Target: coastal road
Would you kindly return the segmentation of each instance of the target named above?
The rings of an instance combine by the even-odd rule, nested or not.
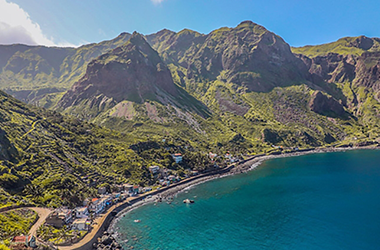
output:
[[[30,229],[28,234],[30,235],[34,235],[36,236],[37,229],[44,223],[46,219],[50,214],[52,211],[52,210],[48,208],[36,207],[26,207],[29,209],[33,210],[38,214],[39,218],[35,224]]]

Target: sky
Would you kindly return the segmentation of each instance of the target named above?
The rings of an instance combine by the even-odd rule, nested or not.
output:
[[[157,32],[165,28],[177,32],[185,28],[191,29],[206,34],[221,27],[236,27],[241,21],[250,20],[261,25],[280,36],[292,46],[299,46],[320,44],[335,41],[343,37],[364,35],[370,37],[380,37],[380,0],[306,0],[169,0],[0,0],[0,44],[6,44],[19,43],[33,45],[62,46],[73,46],[113,39],[121,33],[136,31],[143,34],[149,34]]]

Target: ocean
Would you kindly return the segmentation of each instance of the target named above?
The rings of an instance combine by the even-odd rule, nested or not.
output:
[[[163,203],[145,205],[124,215],[115,223],[114,228],[118,234],[117,239],[124,249],[164,249],[277,249],[307,250],[352,249],[380,249],[380,150],[356,150],[343,152],[312,154],[295,157],[279,158],[266,161],[250,172],[213,180],[196,186],[178,194],[171,204]],[[185,204],[181,201],[187,198],[195,200],[195,204]],[[133,221],[142,220],[138,224]]]

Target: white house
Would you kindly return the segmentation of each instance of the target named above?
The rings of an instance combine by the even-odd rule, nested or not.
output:
[[[72,229],[74,230],[87,231],[89,229],[89,225],[91,224],[90,220],[87,218],[80,218],[75,220],[74,220],[71,226]]]
[[[174,154],[172,154],[172,156],[175,162],[178,163],[182,162],[183,158],[182,159],[182,154],[178,153]]]
[[[100,213],[104,210],[106,205],[103,199],[94,198],[93,200],[92,198],[92,202],[90,206],[90,210],[96,213],[96,214]]]
[[[89,216],[89,212],[87,207],[78,207],[80,208],[76,208],[76,218],[87,218]]]
[[[149,170],[152,174],[155,174],[159,172],[160,168],[159,166],[151,166],[150,165]]]

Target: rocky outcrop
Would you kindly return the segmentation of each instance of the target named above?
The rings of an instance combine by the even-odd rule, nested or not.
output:
[[[358,59],[358,61],[356,65],[356,78],[353,83],[357,86],[363,86],[371,88],[376,91],[380,91],[380,52],[366,52],[361,55]]]
[[[186,30],[176,33],[165,31],[149,36],[149,40],[154,48],[156,48],[166,63],[172,63],[186,69],[185,79],[196,82],[212,81],[217,79],[234,83],[240,86],[246,87],[248,91],[260,91],[267,92],[277,86],[285,86],[306,80],[307,69],[301,60],[295,57],[292,53],[289,46],[282,38],[267,30],[263,27],[250,21],[246,21],[233,28],[222,28],[214,31],[207,35],[203,35],[193,31]]]
[[[126,44],[111,51],[99,57],[91,62],[88,66],[85,76],[68,91],[59,102],[58,106],[64,108],[79,105],[85,100],[89,106],[93,102],[99,107],[99,100],[110,100],[107,102],[114,102],[115,104],[124,100],[142,103],[146,100],[159,100],[158,95],[164,96],[168,95],[177,96],[179,93],[177,88],[173,82],[170,72],[157,53],[150,46],[145,40],[143,36],[135,32]]]
[[[94,243],[93,248],[93,249],[100,250],[121,250],[123,249],[121,245],[116,241],[116,239],[107,232],[104,232],[103,236],[100,238],[99,238],[97,243]]]
[[[332,97],[330,97],[326,95],[319,91],[317,91],[312,94],[311,99],[309,103],[309,106],[311,110],[319,114],[328,116],[333,117],[342,117],[346,115],[346,113],[344,109],[342,104],[341,104]]]

